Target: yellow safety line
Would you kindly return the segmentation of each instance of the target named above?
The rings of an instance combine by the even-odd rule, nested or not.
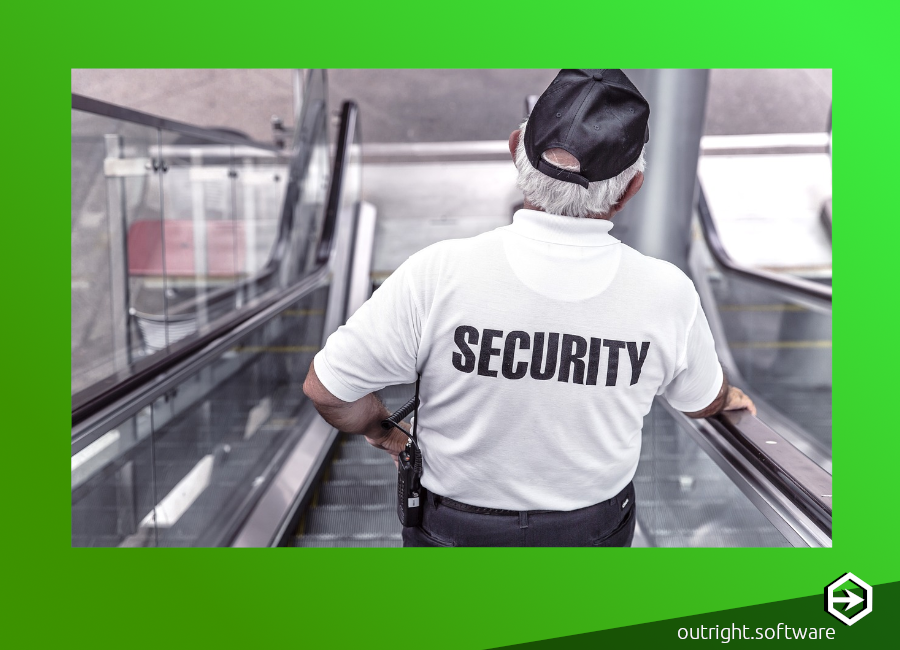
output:
[[[760,305],[741,305],[720,305],[718,310],[725,312],[752,311],[789,311],[794,312],[805,311],[809,311],[808,309],[799,305],[764,304]]]
[[[760,348],[773,349],[796,348],[832,348],[832,340],[812,340],[810,341],[775,341],[743,342],[731,342],[728,347],[739,349]]]

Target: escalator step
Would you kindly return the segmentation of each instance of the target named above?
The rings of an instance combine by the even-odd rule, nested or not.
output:
[[[338,458],[340,460],[374,461],[391,463],[390,457],[384,452],[366,443],[363,445],[355,445],[345,444],[340,447]]]
[[[329,479],[333,481],[353,481],[361,483],[366,483],[376,481],[387,481],[392,480],[396,483],[397,475],[397,470],[389,458],[385,457],[388,462],[367,463],[363,462],[343,462],[339,460],[333,463],[330,469]]]
[[[374,547],[402,547],[402,539],[399,533],[396,535],[384,537],[366,538],[340,538],[332,536],[304,536],[295,540],[293,545],[296,547],[330,548],[334,547],[351,548]]]
[[[317,501],[318,506],[339,505],[350,505],[357,506],[376,505],[391,506],[396,500],[396,483],[385,482],[372,484],[342,484],[326,483],[321,487]]]
[[[336,506],[318,506],[308,513],[303,536],[329,535],[340,538],[357,538],[361,536],[380,537],[389,537],[400,533],[401,528],[394,506]]]
[[[344,441],[342,444],[342,448],[347,448],[351,447],[356,448],[370,448],[376,451],[380,450],[375,449],[366,441],[364,436],[360,435],[346,434],[342,434]]]

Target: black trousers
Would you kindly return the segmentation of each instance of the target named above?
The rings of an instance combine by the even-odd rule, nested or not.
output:
[[[440,547],[463,546],[496,547],[569,547],[578,546],[623,547],[631,546],[635,527],[635,495],[633,483],[629,483],[617,496],[595,505],[568,512],[535,512],[525,511],[510,515],[480,514],[456,509],[429,496],[424,507],[422,527],[405,527],[402,532],[404,547]]]

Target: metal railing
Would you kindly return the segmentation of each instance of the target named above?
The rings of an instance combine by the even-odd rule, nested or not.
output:
[[[722,269],[743,279],[764,285],[780,293],[802,301],[815,309],[832,309],[832,288],[803,278],[747,267],[736,262],[725,249],[708,205],[702,186],[698,183],[697,188],[697,208],[703,234],[708,247],[715,261]]]

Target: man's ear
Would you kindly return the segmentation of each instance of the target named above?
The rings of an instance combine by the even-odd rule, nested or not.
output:
[[[631,180],[624,193],[610,213],[607,218],[609,218],[622,209],[625,205],[641,188],[644,180],[644,176],[642,172],[638,172]]]
[[[519,128],[511,133],[509,140],[509,149],[513,159],[515,161],[517,147],[518,147],[521,131]]]

